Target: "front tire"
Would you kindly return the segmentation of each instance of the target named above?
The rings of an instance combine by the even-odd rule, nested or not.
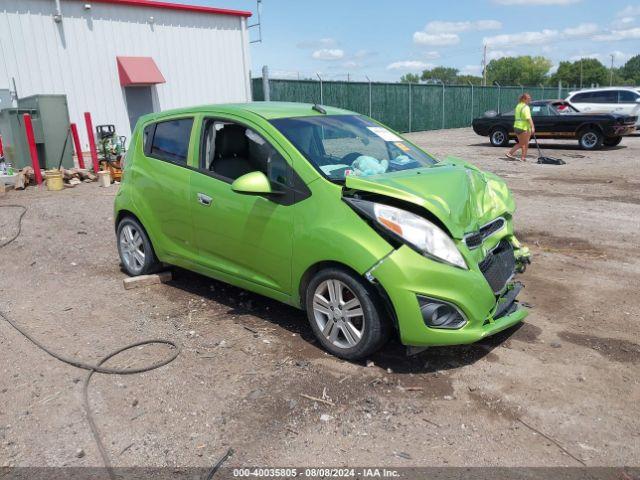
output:
[[[615,137],[609,137],[604,139],[603,144],[608,147],[614,147],[620,144],[622,139],[622,136],[617,136]]]
[[[313,332],[324,348],[335,356],[348,360],[357,360],[367,357],[379,349],[388,340],[390,329],[383,307],[376,292],[361,279],[344,270],[337,268],[328,268],[317,273],[311,280],[306,289],[306,311]]]
[[[119,221],[117,232],[117,246],[122,266],[128,275],[135,276],[152,273],[158,269],[160,264],[155,254],[147,233],[140,223],[132,217],[128,216]]]
[[[587,150],[596,150],[602,147],[604,139],[603,135],[600,131],[593,128],[587,128],[580,133],[579,138],[579,144],[582,149]]]
[[[490,137],[490,141],[493,146],[498,147],[504,147],[508,146],[509,142],[509,135],[507,130],[503,127],[499,127],[491,131]]]

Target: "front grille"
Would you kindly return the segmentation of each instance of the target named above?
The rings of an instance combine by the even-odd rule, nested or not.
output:
[[[485,239],[492,235],[504,227],[505,223],[505,218],[499,217],[480,228],[479,231],[471,233],[466,235],[464,239],[466,244],[469,249],[474,249],[479,247]]]
[[[482,244],[483,240],[483,238],[480,232],[476,232],[465,236],[465,242],[468,248],[470,249],[474,249],[478,247]]]
[[[498,294],[502,291],[515,272],[515,259],[513,247],[507,240],[502,240],[493,251],[492,251],[479,263],[479,267],[494,293]]]
[[[484,239],[488,237],[502,228],[506,221],[501,217],[497,219],[484,226],[480,229],[480,233]]]

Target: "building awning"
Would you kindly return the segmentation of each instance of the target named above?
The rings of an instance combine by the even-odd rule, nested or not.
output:
[[[128,86],[144,86],[156,84],[165,83],[165,79],[154,61],[152,57],[125,57],[117,56],[118,71],[121,85],[125,87]]]

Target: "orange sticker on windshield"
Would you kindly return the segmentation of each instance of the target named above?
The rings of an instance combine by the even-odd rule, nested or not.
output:
[[[394,145],[404,152],[409,152],[410,150],[411,149],[404,144],[400,142],[395,142]]]

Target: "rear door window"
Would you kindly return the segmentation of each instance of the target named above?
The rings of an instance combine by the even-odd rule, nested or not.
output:
[[[184,118],[158,122],[155,126],[155,130],[149,150],[149,156],[159,159],[182,165],[186,165],[187,161],[190,138],[193,122],[193,118]]]
[[[579,93],[573,96],[571,100],[572,103],[618,103],[618,92],[614,90],[609,91],[600,91]]]
[[[589,103],[599,103],[603,104],[614,103],[614,104],[618,103],[617,92],[618,91],[613,90],[609,91],[592,92],[592,98]]]

